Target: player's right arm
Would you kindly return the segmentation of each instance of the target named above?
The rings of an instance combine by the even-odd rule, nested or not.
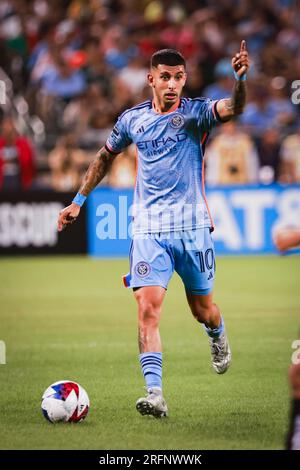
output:
[[[104,147],[100,149],[95,158],[91,163],[86,173],[79,191],[71,204],[60,212],[58,222],[58,230],[60,231],[68,225],[73,223],[80,213],[80,209],[86,198],[90,193],[99,183],[108,172],[115,157],[125,149],[132,141],[129,129],[130,125],[130,113],[124,112],[119,118],[108,138]]]
[[[111,153],[106,145],[100,149],[95,158],[91,163],[85,175],[81,186],[78,193],[84,197],[87,197],[90,193],[99,183],[102,180],[109,170],[114,159],[117,155],[117,153]],[[73,201],[72,203],[61,211],[59,215],[58,222],[58,231],[62,231],[66,226],[75,222],[80,212],[81,206]]]

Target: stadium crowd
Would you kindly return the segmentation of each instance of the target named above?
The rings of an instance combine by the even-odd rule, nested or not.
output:
[[[231,57],[238,49],[241,39],[246,39],[252,62],[248,83],[248,101],[244,114],[236,121],[217,128],[206,151],[207,183],[213,185],[260,183],[269,184],[275,181],[290,183],[300,182],[300,135],[299,92],[293,88],[300,76],[300,3],[292,0],[218,0],[2,0],[0,6],[0,79],[2,83],[0,101],[0,187],[4,189],[51,188],[58,191],[76,191],[83,173],[101,145],[102,146],[119,114],[125,109],[151,97],[146,81],[149,58],[154,51],[161,48],[177,48],[187,59],[188,82],[184,94],[189,97],[206,96],[216,100],[230,95],[233,84]],[[135,150],[130,148],[116,159],[108,176],[101,184],[117,187],[132,187],[135,179]]]

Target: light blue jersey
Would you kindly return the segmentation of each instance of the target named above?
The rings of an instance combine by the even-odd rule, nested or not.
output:
[[[137,147],[137,174],[133,210],[133,235],[190,230],[201,228],[212,227],[212,222],[206,202],[204,191],[203,158],[205,145],[210,130],[219,120],[215,102],[209,99],[203,98],[190,99],[182,98],[176,111],[165,114],[161,114],[155,111],[151,101],[149,100],[124,112],[119,118],[106,143],[106,147],[110,152],[119,153],[133,142]]]

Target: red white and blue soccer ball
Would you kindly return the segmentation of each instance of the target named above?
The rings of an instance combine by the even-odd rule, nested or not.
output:
[[[60,422],[72,422],[77,423],[85,419],[88,413],[90,405],[89,398],[84,388],[75,382],[67,380],[63,380],[54,383],[47,388],[42,397],[42,411],[46,419],[53,423]]]

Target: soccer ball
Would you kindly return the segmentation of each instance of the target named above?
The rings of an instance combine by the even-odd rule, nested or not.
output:
[[[64,380],[53,383],[46,389],[42,397],[42,411],[46,419],[53,423],[60,422],[72,422],[76,423],[82,421],[87,415],[90,404],[88,396],[86,392],[78,383],[68,380]]]

